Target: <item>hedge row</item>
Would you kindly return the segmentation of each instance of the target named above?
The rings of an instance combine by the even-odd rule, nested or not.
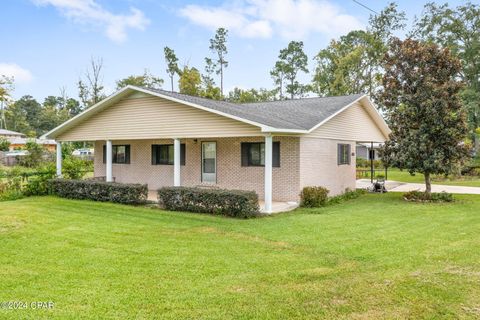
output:
[[[258,196],[255,192],[251,191],[216,189],[209,189],[194,187],[164,187],[158,190],[158,197],[160,205],[168,210],[179,211],[184,211],[202,213],[208,213],[243,218],[253,217],[259,214]]]
[[[62,197],[72,199],[92,200],[95,201],[120,203],[125,204],[140,204],[146,202],[148,195],[148,188],[146,184],[124,184],[98,181],[88,180],[77,180],[53,179],[49,181],[50,193]]]

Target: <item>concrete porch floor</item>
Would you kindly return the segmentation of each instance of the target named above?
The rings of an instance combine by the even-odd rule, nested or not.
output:
[[[272,213],[276,213],[290,211],[295,209],[299,206],[297,202],[285,202],[273,201],[272,204]],[[149,190],[148,196],[148,200],[151,201],[156,201],[158,200],[157,195],[157,191],[155,190]],[[259,201],[260,211],[264,213],[264,207],[265,207],[263,199]]]

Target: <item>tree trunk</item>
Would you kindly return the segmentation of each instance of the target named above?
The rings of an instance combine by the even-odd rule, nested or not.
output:
[[[221,95],[223,99],[223,65],[221,61],[220,71],[221,79]]]
[[[174,75],[170,76],[171,80],[171,92],[175,92],[174,91],[173,76]]]
[[[431,186],[430,173],[426,172],[424,175],[425,177],[426,191],[425,189],[426,194],[430,195],[431,193]]]

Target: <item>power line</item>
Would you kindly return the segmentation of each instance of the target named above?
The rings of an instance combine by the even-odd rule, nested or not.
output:
[[[372,12],[377,15],[378,13],[374,10],[367,6],[356,0],[351,0],[354,2],[366,9]]]

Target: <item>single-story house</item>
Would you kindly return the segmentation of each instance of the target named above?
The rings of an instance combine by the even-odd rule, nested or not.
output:
[[[50,152],[54,152],[56,148],[56,141],[49,139],[44,139],[28,138],[25,134],[9,130],[4,129],[0,129],[0,138],[4,138],[10,142],[9,150],[12,151],[19,149],[23,149],[28,141],[34,141],[38,144],[42,145],[44,148]]]
[[[360,94],[336,97],[312,98],[255,103],[239,104],[207,99],[161,90],[127,86],[49,132],[43,137],[57,140],[57,174],[61,175],[61,143],[71,141],[94,141],[94,175],[112,181],[127,183],[146,183],[151,191],[164,186],[213,186],[230,189],[254,190],[265,203],[264,212],[272,212],[272,201],[298,201],[301,189],[305,186],[326,186],[334,196],[348,189],[355,189],[356,182],[355,161],[355,147],[358,142],[384,142],[391,131],[368,97]]]

